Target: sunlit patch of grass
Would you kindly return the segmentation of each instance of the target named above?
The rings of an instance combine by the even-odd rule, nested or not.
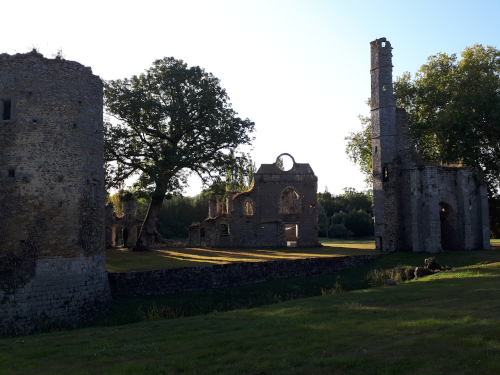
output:
[[[373,237],[363,237],[358,240],[352,239],[321,239],[324,247],[304,248],[224,248],[219,249],[209,248],[162,248],[147,252],[134,252],[124,248],[112,248],[106,250],[107,262],[107,269],[111,272],[124,272],[183,267],[194,267],[215,264],[223,264],[233,262],[250,262],[297,259],[328,257],[336,257],[350,255],[376,254]]]

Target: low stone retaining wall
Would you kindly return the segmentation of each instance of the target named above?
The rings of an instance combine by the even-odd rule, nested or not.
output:
[[[304,259],[256,262],[242,262],[204,266],[121,273],[108,273],[111,290],[113,295],[126,297],[165,294],[177,292],[238,286],[295,276],[309,276],[329,274],[361,265],[378,258],[383,255],[358,255],[354,256],[319,258],[308,258]]]

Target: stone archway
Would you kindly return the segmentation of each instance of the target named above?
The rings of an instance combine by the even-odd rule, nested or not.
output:
[[[439,202],[439,210],[441,225],[441,245],[443,250],[458,250],[459,248],[457,241],[459,237],[459,234],[457,230],[457,216],[456,212],[451,205],[444,202]]]
[[[111,246],[116,247],[122,246],[124,245],[123,240],[123,231],[125,227],[122,225],[113,225],[111,229]]]

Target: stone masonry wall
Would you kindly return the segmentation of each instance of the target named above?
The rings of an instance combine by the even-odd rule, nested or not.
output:
[[[101,311],[105,299],[110,302],[109,285],[101,274],[106,271],[104,259],[104,206],[105,202],[103,136],[103,85],[101,79],[80,63],[59,58],[49,59],[34,51],[29,53],[12,55],[0,54],[0,108],[6,109],[6,103],[10,103],[10,117],[3,112],[0,121],[0,328],[15,322],[32,322],[42,315],[49,319],[79,320]],[[100,283],[90,286],[90,280],[80,275],[80,271],[94,280],[98,273]],[[79,279],[77,287],[72,287],[75,279]],[[49,274],[55,277],[54,281],[49,281]]]
[[[373,156],[373,186],[376,250],[387,252],[410,250],[414,252],[424,252],[437,253],[446,250],[469,250],[477,248],[489,249],[489,225],[487,195],[483,185],[468,169],[426,165],[420,158],[415,148],[410,129],[407,115],[404,109],[396,107],[392,84],[392,46],[385,38],[380,38],[370,43],[371,53],[371,113]]]
[[[209,217],[200,225],[205,229],[206,237],[206,243],[208,247],[287,247],[287,242],[285,232],[286,225],[296,225],[298,234],[296,241],[296,247],[309,247],[318,245],[317,202],[317,178],[309,164],[295,163],[290,154],[281,154],[290,156],[293,161],[293,165],[289,171],[281,170],[276,163],[272,164],[262,164],[255,174],[252,187],[247,191],[236,194],[230,194],[227,200],[228,213],[216,212],[214,205],[210,204]],[[199,236],[196,232],[192,232],[195,237],[189,240],[193,246],[199,246]],[[229,229],[229,233],[221,233],[221,227],[224,223]],[[293,201],[292,196],[296,198],[296,207],[288,207]],[[246,212],[246,204],[252,205],[251,213]]]
[[[0,290],[0,328],[9,329],[26,333],[47,325],[57,324],[76,325],[87,319],[98,315],[109,307],[110,298],[105,254],[86,257],[43,259],[37,260],[35,276],[13,294]]]
[[[187,291],[238,286],[295,276],[309,276],[330,274],[361,265],[378,258],[383,255],[359,255],[354,256],[323,258],[312,258],[293,260],[258,262],[242,262],[207,266],[122,273],[109,273],[109,278],[112,294],[116,296],[128,297],[146,295],[156,295]]]

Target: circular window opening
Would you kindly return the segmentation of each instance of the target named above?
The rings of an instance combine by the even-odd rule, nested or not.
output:
[[[282,154],[276,159],[276,163],[277,167],[283,171],[287,171],[291,170],[295,162],[292,156],[288,154]]]

